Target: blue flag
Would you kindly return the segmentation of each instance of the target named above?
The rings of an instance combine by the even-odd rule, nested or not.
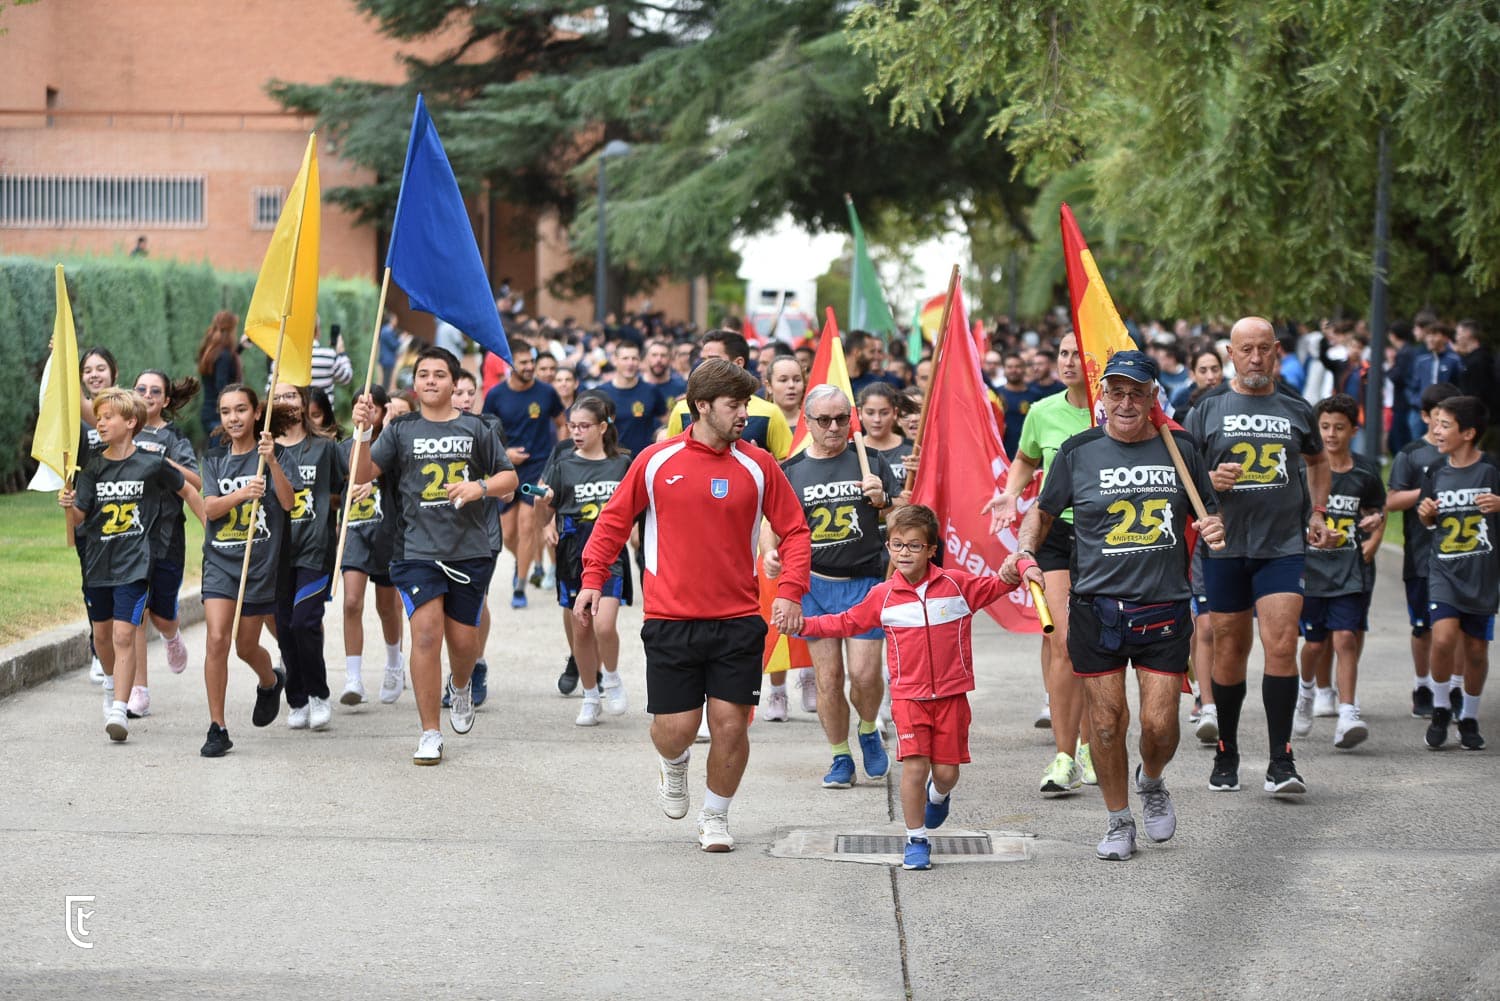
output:
[[[452,325],[511,364],[512,357],[461,193],[432,120],[418,94],[386,262],[397,284],[405,291],[413,308],[428,312]]]

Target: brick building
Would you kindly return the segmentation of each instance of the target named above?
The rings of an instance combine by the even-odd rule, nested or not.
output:
[[[348,0],[246,0],[231,4],[183,0],[44,0],[0,12],[0,249],[0,253],[126,252],[145,234],[152,256],[207,261],[220,268],[252,271],[258,268],[285,192],[296,172],[313,121],[283,112],[264,89],[272,78],[321,84],[339,76],[393,83],[403,80],[402,53],[432,58],[454,39],[439,37],[408,45],[388,38]],[[552,218],[538,218],[524,208],[492,202],[472,206],[471,216],[494,286],[507,275],[535,314],[591,318],[591,300],[558,301],[544,290],[547,279],[567,264],[566,238]],[[322,212],[321,271],[378,280],[383,250],[375,230],[325,201]],[[659,288],[653,303],[673,317],[702,316],[705,297],[684,285]],[[370,173],[340,160],[320,142],[319,161],[322,188],[369,182]],[[512,239],[517,228],[537,234],[533,242]],[[413,316],[410,329],[429,330],[431,325]],[[391,304],[399,310],[404,302],[393,287]]]

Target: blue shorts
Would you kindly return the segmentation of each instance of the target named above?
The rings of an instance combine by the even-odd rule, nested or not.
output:
[[[1431,632],[1431,619],[1428,609],[1428,578],[1422,577],[1410,579],[1404,581],[1409,619],[1411,626],[1411,635],[1415,638],[1422,638]]]
[[[485,597],[496,562],[491,556],[459,561],[421,561],[407,560],[393,561],[390,568],[390,580],[398,590],[409,619],[417,608],[431,600],[442,597],[445,617],[475,628],[479,625],[485,605]]]
[[[1285,593],[1301,595],[1303,590],[1304,557],[1301,553],[1272,559],[1262,559],[1242,557],[1204,559],[1204,581],[1209,610],[1214,612],[1237,613],[1252,609],[1258,600],[1268,595]]]
[[[1368,592],[1330,597],[1304,596],[1299,625],[1303,639],[1311,644],[1324,642],[1330,632],[1368,632],[1368,612],[1371,596]]]
[[[1194,594],[1190,598],[1192,618],[1196,618],[1210,611],[1206,595]]]
[[[148,610],[157,617],[174,622],[178,616],[178,598],[184,574],[183,566],[153,561],[150,572],[149,585]]]
[[[810,578],[810,586],[801,603],[804,617],[845,612],[864,599],[871,589],[881,582],[877,577],[859,577],[848,580],[832,580],[812,574]],[[850,638],[869,640],[883,640],[884,630],[878,627]]]
[[[529,506],[534,506],[536,498],[532,495],[520,492],[520,486],[524,484],[537,485],[548,463],[544,460],[528,462],[515,468],[519,481],[515,492],[510,501],[501,503],[500,509],[502,513],[510,511],[519,504],[523,503]]]
[[[111,621],[128,622],[136,627],[142,623],[148,595],[148,583],[145,579],[121,585],[83,588],[89,621],[96,623]]]
[[[1488,642],[1493,641],[1494,623],[1494,616],[1463,611],[1445,603],[1429,603],[1430,620],[1434,623],[1442,619],[1457,618],[1463,633],[1473,638]]]
[[[568,609],[573,609],[578,593],[582,590],[581,581],[564,579],[559,575],[556,580],[556,588],[559,606]],[[620,575],[612,574],[601,587],[601,597],[619,600],[624,604],[630,603],[626,594],[625,581]]]

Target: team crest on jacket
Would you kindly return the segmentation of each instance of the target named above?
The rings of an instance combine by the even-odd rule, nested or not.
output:
[[[713,478],[711,481],[711,495],[717,499],[721,499],[727,496],[729,488],[729,482],[727,478]]]

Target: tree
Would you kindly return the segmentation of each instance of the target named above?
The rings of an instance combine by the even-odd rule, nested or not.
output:
[[[1134,4],[1055,0],[1002,4],[989,0],[914,0],[857,7],[850,18],[854,48],[877,62],[876,93],[889,97],[893,121],[920,123],[948,106],[992,100],[988,132],[1038,186],[1065,170],[1081,170],[1093,195],[1092,212],[1106,228],[1133,234],[1141,301],[1160,312],[1306,312],[1359,304],[1369,281],[1376,141],[1383,122],[1390,131],[1397,165],[1391,275],[1397,309],[1409,309],[1442,294],[1463,303],[1500,282],[1500,162],[1491,154],[1500,138],[1500,9],[1485,0],[1415,0],[1400,4],[1371,4],[1362,0],[1250,0],[1234,4]]]

